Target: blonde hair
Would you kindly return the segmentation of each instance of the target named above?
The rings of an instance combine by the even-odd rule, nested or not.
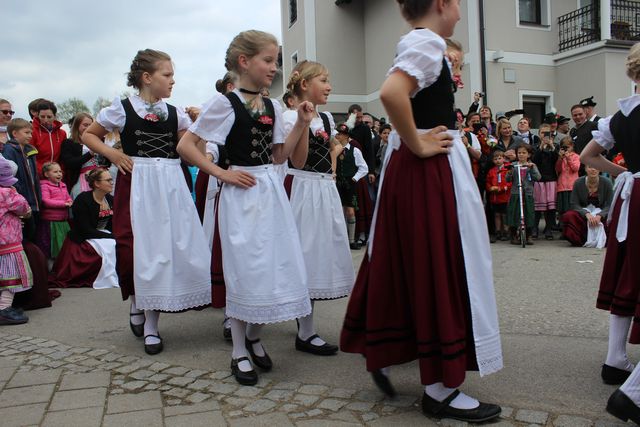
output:
[[[450,49],[455,50],[460,52],[464,52],[462,44],[456,40],[449,38],[445,39],[447,49]]]
[[[503,137],[501,135],[501,133],[503,127],[508,125],[509,127],[513,127],[512,126],[509,120],[504,118],[503,118],[499,120],[498,120],[496,132],[497,137],[499,138]]]
[[[14,138],[13,133],[13,132],[18,131],[25,128],[30,128],[33,126],[29,122],[21,118],[15,118],[10,121],[7,127],[7,134],[8,134],[10,138]]]
[[[147,49],[138,51],[130,66],[130,70],[127,74],[127,86],[134,87],[141,90],[142,83],[141,81],[143,73],[153,74],[158,68],[157,64],[162,61],[171,61],[171,57],[167,53],[150,49]]]
[[[81,143],[79,128],[82,121],[87,118],[93,121],[93,117],[89,113],[85,112],[80,112],[75,115],[71,127],[71,140],[74,142]]]
[[[59,163],[55,162],[47,162],[43,164],[42,169],[42,175],[45,176],[47,176],[45,174],[51,170],[55,166],[56,166],[60,167]]]
[[[551,129],[551,125],[548,123],[541,123],[538,129],[539,133],[541,129]]]
[[[242,54],[251,59],[267,46],[273,44],[271,45],[279,46],[278,42],[276,37],[269,33],[257,30],[248,30],[240,33],[236,36],[234,38],[227,49],[225,59],[225,66],[228,71],[239,71],[238,59]]]
[[[303,94],[301,88],[301,84],[303,80],[309,81],[316,77],[324,75],[328,75],[328,69],[323,65],[317,62],[305,60],[298,63],[293,70],[287,85],[287,90],[291,93],[300,98]]]
[[[635,81],[640,80],[640,43],[635,43],[631,48],[626,60],[626,73],[628,77]]]

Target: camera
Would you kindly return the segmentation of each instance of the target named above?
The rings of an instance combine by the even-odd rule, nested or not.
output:
[[[480,98],[484,98],[485,97],[485,93],[483,92],[475,92]]]
[[[543,132],[542,135],[544,137],[549,137],[551,136],[551,132]]]

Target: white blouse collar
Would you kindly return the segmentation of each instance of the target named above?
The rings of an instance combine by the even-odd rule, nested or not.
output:
[[[629,116],[629,115],[640,103],[640,95],[636,94],[629,97],[623,98],[618,100],[618,105],[620,110],[625,116]]]

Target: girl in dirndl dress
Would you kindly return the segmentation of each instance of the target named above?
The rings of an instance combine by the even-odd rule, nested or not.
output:
[[[285,182],[299,234],[307,275],[307,282],[313,311],[314,300],[341,298],[348,295],[353,287],[355,276],[347,234],[347,229],[335,180],[337,158],[343,147],[335,142],[335,124],[330,113],[323,112],[315,116],[311,122],[309,132],[300,144],[308,144],[308,156],[302,168],[290,167]],[[309,100],[314,106],[326,104],[331,88],[327,69],[320,63],[309,61],[298,62],[292,73],[287,88],[300,102]],[[295,343],[296,350],[318,355],[335,355],[339,346],[326,343],[316,333],[312,314],[298,319],[298,332]],[[283,113],[285,134],[293,129],[298,119],[298,113],[292,109]]]
[[[479,370],[483,376],[503,367],[497,318],[487,226],[482,214],[483,208],[465,147],[455,126],[454,101],[454,85],[445,52],[445,37],[450,37],[460,16],[460,0],[399,0],[404,18],[415,28],[399,42],[394,63],[381,89],[380,97],[396,130],[390,136],[368,250],[363,261],[349,302],[341,338],[341,350],[363,355],[377,385],[387,394],[394,394],[386,367],[418,359],[421,382],[426,385],[422,398],[422,411],[429,416],[455,418],[472,422],[493,419],[501,413],[500,407],[479,402],[455,389],[463,383],[467,370]]]
[[[315,114],[312,103],[303,102],[298,105],[298,120],[286,139],[280,102],[261,96],[261,89],[270,86],[277,71],[278,43],[275,37],[267,33],[252,30],[243,32],[235,37],[227,50],[226,67],[239,75],[238,87],[230,94],[216,96],[206,104],[198,119],[180,141],[179,152],[188,161],[223,182],[218,198],[212,262],[213,307],[226,306],[226,314],[230,319],[233,345],[231,371],[240,384],[253,386],[259,379],[249,360],[266,371],[272,369],[272,362],[260,341],[261,327],[265,324],[291,320],[309,315],[311,308],[302,251],[292,211],[279,175],[274,170],[273,163],[283,163],[289,157],[295,167],[302,167],[307,156],[307,144],[299,143],[309,131],[309,123]],[[202,139],[225,146],[230,167],[225,170],[208,161],[198,147]]]
[[[610,324],[607,356],[600,375],[606,384],[623,384],[610,396],[607,406],[607,412],[625,421],[629,419],[640,425],[640,364],[635,367],[627,358],[626,343],[640,344],[640,265],[638,261],[640,253],[640,89],[640,43],[636,43],[631,49],[626,61],[626,73],[636,84],[636,94],[618,101],[619,111],[612,116],[599,120],[597,131],[593,131],[593,140],[582,150],[580,158],[582,163],[617,177],[615,181],[613,202],[608,221],[607,249],[600,284],[596,307],[610,312]],[[614,147],[624,154],[627,168],[614,164],[605,158],[601,153]]]
[[[83,136],[83,141],[92,151],[108,158],[119,169],[114,196],[113,232],[116,239],[117,268],[123,299],[131,298],[130,326],[135,336],[144,336],[144,349],[149,354],[158,354],[164,347],[158,331],[159,311],[177,312],[211,303],[210,253],[189,189],[185,183],[185,178],[176,148],[179,137],[185,133],[191,122],[185,112],[161,100],[170,96],[175,80],[171,58],[164,52],[148,49],[139,51],[132,62],[127,84],[138,89],[140,93],[122,100],[116,98],[112,105],[102,110]],[[120,135],[122,152],[103,143],[102,138],[116,129]]]

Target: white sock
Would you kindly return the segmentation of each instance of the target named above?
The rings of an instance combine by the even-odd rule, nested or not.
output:
[[[14,293],[13,293],[9,291],[2,291],[0,294],[0,310],[2,310],[11,307],[14,297]]]
[[[298,319],[299,328],[298,333],[298,337],[304,341],[305,341],[311,336],[316,334],[313,318],[314,308],[314,302],[315,301],[311,300],[311,304],[312,310],[310,314],[304,317]],[[311,344],[317,346],[321,346],[325,344],[325,341],[318,337],[315,337],[311,342]]]
[[[249,355],[245,345],[245,339],[247,327],[246,322],[237,319],[231,318],[230,321],[233,348],[232,353],[232,358],[237,359],[241,357],[248,357]],[[253,368],[250,362],[246,360],[239,362],[238,366],[239,370],[245,372],[251,371]]]
[[[363,241],[367,240],[366,239],[365,233],[363,232],[361,232],[358,237],[358,240]]]
[[[260,338],[260,334],[263,326],[263,324],[256,324],[248,323],[246,330],[246,338],[250,340],[250,341],[254,341]],[[256,343],[252,344],[252,348],[255,355],[261,357],[265,355],[265,351],[260,341]]]
[[[619,389],[626,395],[638,406],[640,406],[640,368],[636,367],[628,378],[625,382]]]
[[[390,373],[390,368],[389,366],[380,369],[380,372],[387,377],[389,377]]]
[[[432,398],[440,402],[444,401],[448,397],[457,389],[444,387],[443,383],[440,382],[425,386],[425,393]],[[450,404],[451,407],[459,409],[473,409],[479,407],[479,401],[461,392]]]
[[[223,327],[226,328],[230,328],[231,323],[231,319],[227,317],[226,316],[223,322]]]
[[[347,228],[349,241],[350,243],[354,243],[355,239],[355,230],[356,222],[355,218],[348,218],[347,221]]]
[[[136,325],[140,325],[146,322],[145,321],[144,311],[140,310],[138,310],[135,301],[135,296],[131,295],[133,296],[130,296],[131,303],[130,308],[130,314],[138,314],[140,315],[130,316],[130,320],[132,324]]]
[[[616,368],[631,371],[634,369],[633,364],[628,360],[626,348],[629,330],[631,325],[632,317],[628,316],[620,316],[612,314],[610,316],[610,325],[608,341],[608,352],[605,364]]]
[[[145,344],[151,345],[160,343],[160,339],[155,337],[146,337],[149,335],[158,335],[158,330],[159,312],[151,310],[146,310],[144,311],[146,322],[145,320],[144,328]]]

